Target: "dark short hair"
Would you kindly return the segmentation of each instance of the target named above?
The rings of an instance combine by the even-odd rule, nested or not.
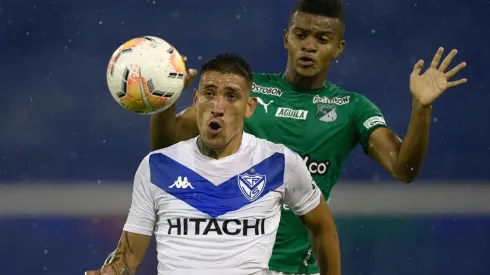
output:
[[[342,32],[344,32],[345,26],[345,18],[343,6],[341,0],[299,0],[296,4],[292,10],[290,17],[290,22],[293,15],[297,12],[301,12],[309,14],[321,16],[338,19],[342,25]]]
[[[212,71],[219,72],[225,74],[234,74],[239,75],[245,78],[250,85],[252,84],[252,69],[250,65],[241,57],[235,54],[229,53],[222,53],[210,59],[203,64],[201,68],[201,74],[207,71]]]

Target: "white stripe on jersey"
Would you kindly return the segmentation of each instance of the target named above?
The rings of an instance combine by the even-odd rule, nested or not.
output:
[[[298,215],[304,215],[319,204],[320,193],[301,158],[285,147],[244,133],[241,146],[237,153],[219,160],[213,159],[201,154],[196,145],[196,138],[176,144],[170,147],[150,153],[141,163],[136,173],[133,192],[132,204],[124,230],[140,234],[151,235],[155,232],[158,256],[158,275],[197,274],[235,274],[239,275],[264,273],[267,268],[279,223],[281,204],[285,203]]]

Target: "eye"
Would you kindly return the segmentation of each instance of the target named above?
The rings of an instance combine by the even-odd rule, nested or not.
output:
[[[319,40],[318,41],[322,44],[327,44],[329,40],[327,39],[329,38],[321,37],[317,39]]]
[[[231,93],[227,95],[228,100],[233,100],[237,99],[237,96],[235,94]]]
[[[302,33],[298,32],[297,34],[296,32],[296,37],[299,39],[304,39],[306,36]]]

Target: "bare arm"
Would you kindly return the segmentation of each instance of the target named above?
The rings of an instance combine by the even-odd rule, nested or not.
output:
[[[152,115],[150,123],[150,143],[152,151],[168,147],[178,142],[192,138],[198,135],[197,121],[194,106],[189,107],[180,113],[176,115],[176,102],[174,104],[164,111]],[[186,75],[184,89],[187,89],[197,75],[197,71],[194,69],[189,69]],[[183,57],[186,62],[187,58]]]
[[[465,78],[454,81],[449,80],[466,66],[466,62],[462,62],[449,71],[445,72],[446,70],[457,53],[457,50],[452,50],[439,66],[439,64],[444,50],[441,46],[436,53],[428,69],[422,74],[420,74],[424,64],[424,60],[419,60],[415,65],[410,78],[410,89],[413,99],[410,121],[407,132],[402,142],[394,133],[387,129],[378,128],[370,135],[368,143],[368,153],[373,159],[379,163],[396,178],[404,182],[408,183],[414,180],[422,167],[423,161],[427,152],[429,135],[429,129],[432,110],[432,105],[447,89],[461,85],[467,82]]]
[[[176,104],[174,104],[166,110],[152,115],[150,123],[150,142],[152,151],[170,146],[178,142],[192,138],[198,135],[198,131],[196,113],[194,106],[189,107],[180,113],[176,115]]]
[[[138,267],[139,267],[143,259],[151,241],[151,236],[150,236],[123,231],[123,233],[116,249],[109,257],[104,264],[104,265],[100,270],[88,271],[87,270],[86,275],[97,275],[101,274],[120,275],[133,275]]]
[[[368,145],[368,152],[369,156],[383,167],[395,178],[403,182],[408,183],[412,182],[417,176],[421,168],[427,152],[429,137],[429,131],[432,107],[426,107],[414,102],[412,109],[411,118],[407,132],[402,142],[392,131],[386,128],[378,128],[370,135]]]
[[[311,234],[312,247],[317,259],[318,266],[319,266],[321,275],[341,275],[341,267],[340,254],[339,241],[335,224],[332,215],[326,202],[323,196],[321,196],[319,205],[305,215],[299,217],[301,220],[309,230]]]

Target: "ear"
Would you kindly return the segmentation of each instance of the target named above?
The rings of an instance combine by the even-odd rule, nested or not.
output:
[[[253,114],[255,110],[258,103],[257,98],[255,97],[250,97],[247,105],[245,115],[245,119],[246,119],[250,118]]]
[[[287,49],[288,47],[288,41],[289,33],[287,29],[284,29],[284,39],[283,37],[284,48]]]
[[[196,89],[194,89],[193,94],[193,104],[196,104],[198,96],[198,90]]]
[[[336,50],[333,56],[334,59],[337,59],[342,53],[345,47],[346,42],[347,41],[343,40],[339,43],[339,45]]]

